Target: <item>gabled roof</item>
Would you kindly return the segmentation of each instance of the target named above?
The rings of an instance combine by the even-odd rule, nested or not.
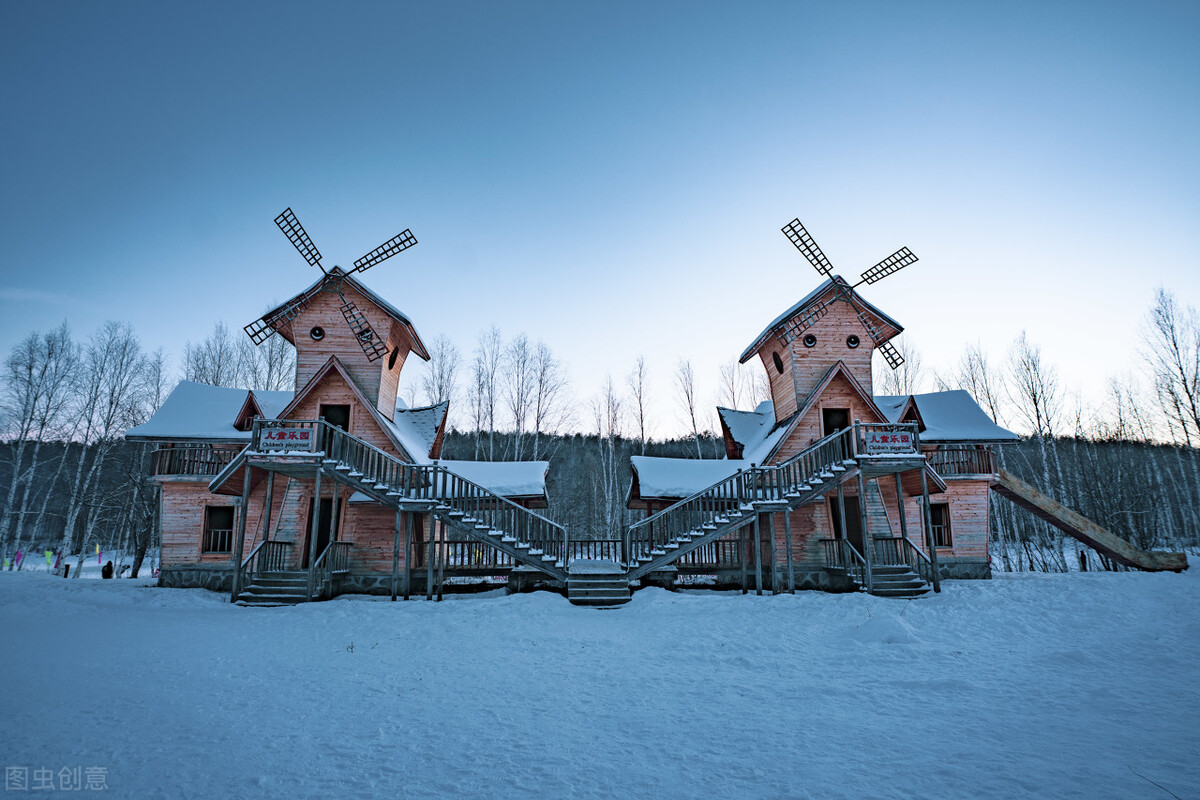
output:
[[[771,401],[761,402],[755,410],[750,412],[717,407],[724,434],[736,445],[736,458],[752,463],[761,464],[764,458],[784,436],[788,420],[776,426]]]
[[[422,464],[432,463],[439,438],[439,434],[443,431],[448,411],[448,402],[443,402],[432,406],[409,409],[398,399],[394,419],[387,424],[394,437],[401,442],[405,451],[409,453],[415,463]]]
[[[426,361],[430,360],[430,355],[409,318],[381,297],[337,266],[330,270],[330,274],[341,278],[343,283],[353,288],[377,306],[392,319],[406,327],[413,342],[413,352]],[[324,276],[303,291],[266,312],[260,319],[264,320],[282,311],[289,306],[302,301],[306,302],[322,290],[325,280]],[[294,341],[285,327],[277,332],[294,345]],[[386,335],[385,331],[379,334]]]
[[[235,426],[243,409],[257,407],[264,416],[271,416],[292,399],[294,393],[282,391],[251,392],[247,389],[214,386],[184,380],[179,383],[149,421],[126,431],[126,439],[137,440],[187,441],[193,440],[218,441],[249,441],[252,432],[240,430]]]
[[[331,355],[327,361],[320,367],[309,381],[279,413],[276,418],[286,418],[302,402],[311,394],[326,376],[336,373],[344,380],[358,400],[361,407],[365,408],[383,432],[400,453],[402,458],[413,463],[428,463],[428,460],[416,460],[410,450],[403,443],[393,426],[364,395],[358,385],[336,356]],[[422,456],[418,446],[417,457]],[[416,439],[409,443],[414,444]]]
[[[1019,439],[1017,435],[997,425],[964,389],[904,396],[879,396],[875,398],[879,407],[883,411],[889,422],[899,421],[910,404],[915,407],[924,426],[920,434],[921,443],[969,443],[973,444],[1015,441]]]
[[[868,312],[878,317],[882,322],[891,327],[898,333],[903,330],[901,325],[856,293],[842,277],[834,275],[772,321],[739,356],[739,363],[744,363],[759,350],[767,338],[785,323],[805,310],[809,305],[815,305],[816,301],[839,285],[853,296],[855,302]]]
[[[630,460],[636,482],[637,496],[641,499],[660,499],[671,500],[688,497],[717,483],[743,469],[749,469],[750,463],[745,460],[680,458],[664,457],[632,456]]]

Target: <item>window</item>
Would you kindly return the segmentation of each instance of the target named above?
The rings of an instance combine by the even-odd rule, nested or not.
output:
[[[202,545],[202,553],[232,553],[232,546],[234,519],[234,508],[230,506],[206,506]]]
[[[951,523],[948,503],[931,503],[929,508],[930,512],[931,528],[935,547],[942,548],[948,548],[952,547]]]
[[[858,348],[860,344],[860,338],[856,335],[852,334],[847,336],[846,343],[848,348],[853,349]]]
[[[778,353],[779,352],[773,352],[772,355],[774,365],[777,371],[777,373],[782,374],[783,372],[783,363]]]
[[[806,334],[803,338],[803,343],[805,347],[810,348],[814,347],[817,342],[817,337],[813,334]]]

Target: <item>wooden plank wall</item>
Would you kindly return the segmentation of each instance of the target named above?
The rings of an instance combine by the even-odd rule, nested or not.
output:
[[[828,385],[815,406],[804,418],[799,421],[789,437],[780,447],[771,463],[780,463],[795,455],[808,447],[822,436],[821,428],[822,408],[850,408],[850,422],[856,419],[863,421],[876,421],[877,417],[872,409],[864,403],[860,396],[843,376],[838,375]]]

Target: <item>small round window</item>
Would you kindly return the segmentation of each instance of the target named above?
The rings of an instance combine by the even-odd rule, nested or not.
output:
[[[806,334],[803,338],[803,343],[805,347],[811,348],[815,346],[817,339],[814,334]]]
[[[319,326],[314,326],[310,331],[310,336],[313,340],[318,341],[322,340],[325,336],[325,332],[323,328]]]
[[[782,374],[783,370],[783,363],[778,353],[779,352],[773,352],[772,355],[773,362],[776,369],[779,374]]]
[[[860,344],[860,338],[856,335],[852,334],[847,337],[846,342],[848,348],[853,349],[858,348]]]

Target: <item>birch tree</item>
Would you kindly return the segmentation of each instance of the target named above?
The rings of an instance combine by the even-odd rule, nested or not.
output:
[[[626,378],[626,382],[629,389],[631,401],[631,410],[638,433],[639,449],[639,455],[645,455],[647,435],[646,408],[647,367],[643,356],[638,356],[633,369]]]
[[[493,325],[488,329],[480,334],[474,354],[473,367],[473,382],[477,397],[478,407],[477,411],[478,423],[477,430],[481,436],[486,429],[488,460],[494,460],[495,454],[496,413],[499,396],[499,371],[503,353],[502,337],[498,326]]]
[[[526,334],[521,332],[503,350],[501,375],[502,395],[513,427],[514,437],[514,460],[521,460],[525,435],[528,424],[532,402],[534,375],[534,354]]]
[[[600,393],[592,402],[593,422],[597,434],[599,467],[593,483],[597,496],[596,505],[600,511],[602,523],[602,537],[615,538],[621,536],[624,511],[622,502],[623,496],[620,478],[623,474],[622,464],[618,463],[618,450],[617,443],[621,433],[622,403],[613,385],[612,379],[609,375]]]
[[[446,402],[453,408],[458,391],[457,380],[462,357],[457,348],[445,334],[438,334],[433,340],[429,349],[430,360],[421,382],[422,390],[429,405],[435,405]]]
[[[686,420],[690,425],[696,448],[697,458],[702,458],[701,439],[697,421],[697,405],[694,374],[692,366],[689,360],[681,359],[677,364],[675,375],[675,380],[678,393],[677,397]]]
[[[565,368],[544,342],[539,340],[534,350],[532,387],[533,393],[532,409],[533,443],[532,460],[538,460],[542,455],[542,435],[555,433],[569,420],[571,403],[567,395],[569,384]]]

